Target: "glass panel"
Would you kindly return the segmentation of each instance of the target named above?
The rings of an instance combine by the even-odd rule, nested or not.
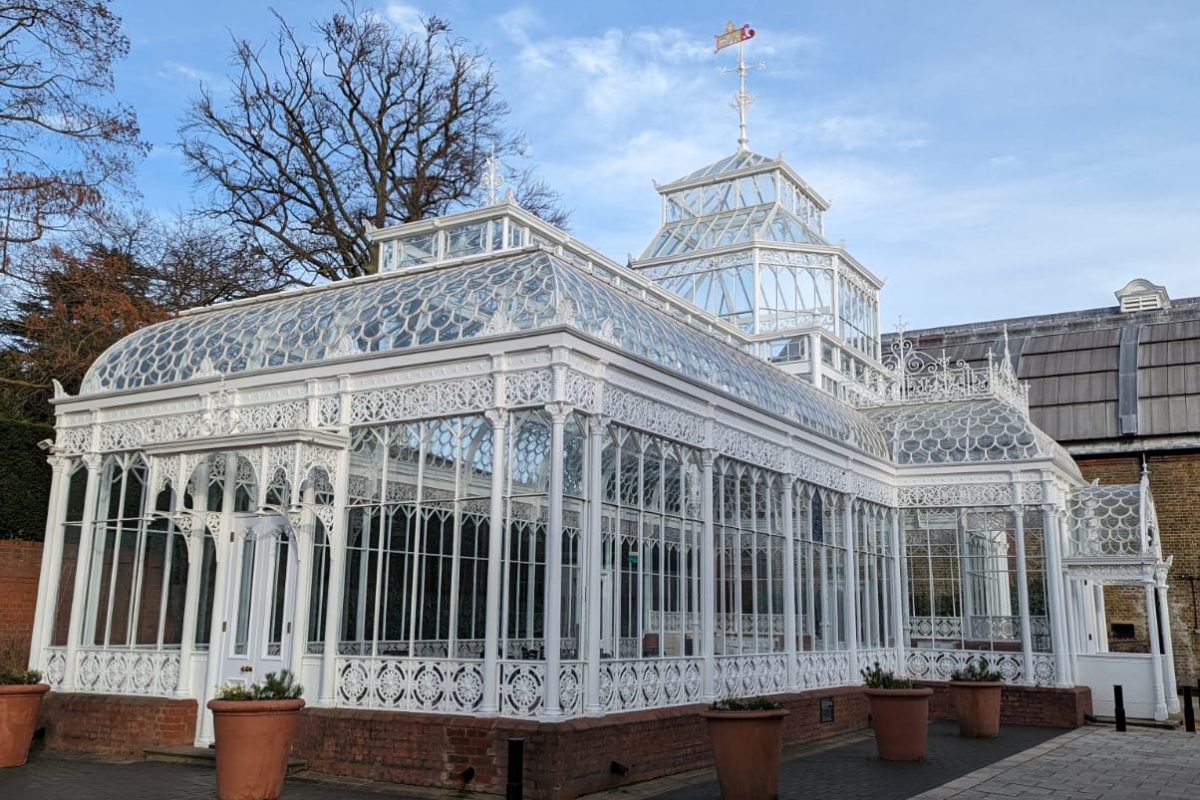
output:
[[[250,537],[246,537],[243,542],[240,566],[239,585],[239,594],[236,620],[234,653],[239,656],[247,654],[253,587],[256,541]]]
[[[287,582],[289,547],[289,540],[282,534],[277,538],[271,538],[274,554],[273,581],[271,599],[270,631],[266,654],[270,656],[280,656],[285,626],[284,615],[287,597]]]

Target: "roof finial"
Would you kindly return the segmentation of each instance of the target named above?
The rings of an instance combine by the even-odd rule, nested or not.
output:
[[[765,69],[765,63],[761,62],[755,65],[747,65],[744,56],[744,43],[755,36],[755,31],[748,23],[737,29],[731,19],[727,23],[724,33],[713,36],[716,41],[716,52],[734,44],[738,44],[738,63],[736,68],[721,68],[721,74],[736,72],[739,77],[739,89],[730,105],[737,110],[739,115],[739,130],[738,149],[740,153],[749,151],[746,118],[747,109],[756,98],[746,90],[746,74],[751,69]]]
[[[505,181],[499,170],[500,163],[496,156],[494,142],[489,156],[485,161],[485,173],[480,182],[485,191],[485,205],[496,205],[499,195],[499,190]]]
[[[1012,365],[1011,354],[1009,344],[1009,335],[1006,323],[1003,327],[1003,364],[1006,369],[1012,370]]]

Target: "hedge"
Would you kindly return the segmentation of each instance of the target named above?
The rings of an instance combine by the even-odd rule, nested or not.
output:
[[[55,430],[49,425],[13,420],[0,420],[0,539],[43,540],[51,476],[46,454],[37,446],[37,442],[55,437]]]

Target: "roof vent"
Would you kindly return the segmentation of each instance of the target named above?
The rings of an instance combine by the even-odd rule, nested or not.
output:
[[[1157,285],[1147,280],[1138,278],[1131,281],[1124,287],[1114,293],[1120,304],[1120,312],[1125,313],[1141,311],[1166,309],[1170,307],[1170,299],[1164,286]]]

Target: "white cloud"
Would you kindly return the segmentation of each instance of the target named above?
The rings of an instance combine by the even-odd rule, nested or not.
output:
[[[163,63],[158,73],[159,77],[166,80],[177,80],[181,78],[193,82],[200,82],[215,86],[218,82],[218,77],[209,72],[183,63],[173,61],[168,61]]]
[[[386,18],[399,32],[407,34],[424,32],[424,25],[422,21],[423,12],[417,7],[398,2],[390,2],[385,7],[384,14]]]
[[[911,149],[926,146],[927,140],[919,134],[927,130],[928,126],[922,122],[897,118],[887,113],[868,113],[862,114],[838,113],[826,116],[814,122],[801,125],[802,133],[824,145],[844,150],[854,150],[877,146],[891,146],[903,149]]]

